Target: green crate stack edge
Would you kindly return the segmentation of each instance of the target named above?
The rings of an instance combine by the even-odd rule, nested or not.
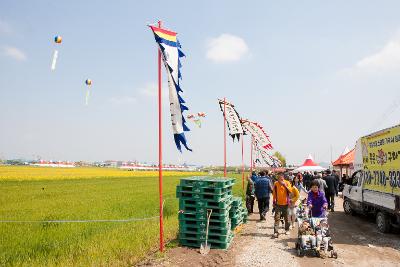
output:
[[[247,223],[248,214],[247,210],[243,205],[243,201],[241,197],[233,197],[230,211],[231,225],[231,229],[233,230],[238,226],[243,223]]]
[[[207,210],[212,209],[209,228],[208,241],[212,248],[227,249],[233,238],[233,229],[240,223],[244,222],[243,214],[243,210],[238,207],[231,212],[232,205],[234,198],[232,195],[232,188],[235,180],[230,178],[202,177],[182,178],[177,188],[176,194],[179,199],[179,241],[182,246],[199,247],[201,243],[205,242],[207,221]],[[236,226],[232,228],[232,218]],[[236,218],[243,218],[240,222]]]

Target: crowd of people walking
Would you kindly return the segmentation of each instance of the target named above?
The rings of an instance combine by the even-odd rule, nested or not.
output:
[[[246,206],[249,214],[253,213],[255,200],[257,200],[260,217],[260,221],[266,220],[266,216],[270,209],[270,200],[272,194],[272,212],[274,215],[274,236],[279,237],[279,225],[282,220],[284,223],[285,234],[288,234],[289,230],[293,228],[296,220],[297,209],[300,203],[304,201],[310,210],[312,217],[324,217],[327,210],[334,212],[334,200],[339,191],[339,177],[336,171],[327,170],[321,173],[314,172],[314,173],[309,172],[293,174],[292,172],[282,173],[275,173],[268,171],[253,172],[248,178],[246,194]]]

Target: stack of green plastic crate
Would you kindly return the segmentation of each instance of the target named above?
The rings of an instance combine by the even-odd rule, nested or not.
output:
[[[200,247],[201,243],[205,242],[206,237],[207,217],[207,210],[212,210],[209,226],[208,241],[212,248],[227,249],[232,241],[233,235],[231,228],[230,210],[232,201],[232,187],[234,183],[234,179],[228,178],[200,177],[182,178],[177,188],[177,196],[179,199],[179,239],[181,246]]]
[[[241,197],[233,197],[230,212],[231,223],[231,227],[232,231],[234,229],[241,224],[247,222],[247,218],[248,214],[246,209],[243,205],[243,202]]]

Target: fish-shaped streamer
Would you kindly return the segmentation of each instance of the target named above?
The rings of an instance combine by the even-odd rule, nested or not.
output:
[[[180,58],[186,55],[180,50],[181,46],[177,38],[177,33],[168,30],[153,26],[149,26],[153,32],[156,41],[162,55],[162,59],[166,69],[168,79],[169,95],[171,119],[172,128],[174,136],[175,143],[179,151],[182,152],[182,144],[187,150],[192,151],[188,146],[184,132],[191,130],[187,127],[183,112],[189,110],[180,94],[182,91],[180,84],[182,77],[180,69],[182,65],[181,66]]]
[[[255,122],[248,120],[242,119],[241,122],[242,126],[245,131],[250,133],[254,138],[258,142],[259,146],[263,147],[264,149],[268,150],[273,148],[270,140],[268,135],[265,132],[262,126],[259,124]]]
[[[223,100],[219,100],[219,102],[220,108],[223,114],[226,110],[225,119],[229,129],[229,134],[235,141],[235,137],[239,140],[241,135],[245,133],[244,132],[242,126],[240,117],[237,111],[236,110],[234,105],[228,102]]]

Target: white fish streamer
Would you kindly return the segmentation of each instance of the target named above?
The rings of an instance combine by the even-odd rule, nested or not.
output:
[[[89,102],[90,91],[91,90],[87,89],[85,100],[85,105],[88,106]]]
[[[56,64],[58,56],[58,50],[54,50],[54,52],[51,66],[51,70],[54,71],[56,67]]]

